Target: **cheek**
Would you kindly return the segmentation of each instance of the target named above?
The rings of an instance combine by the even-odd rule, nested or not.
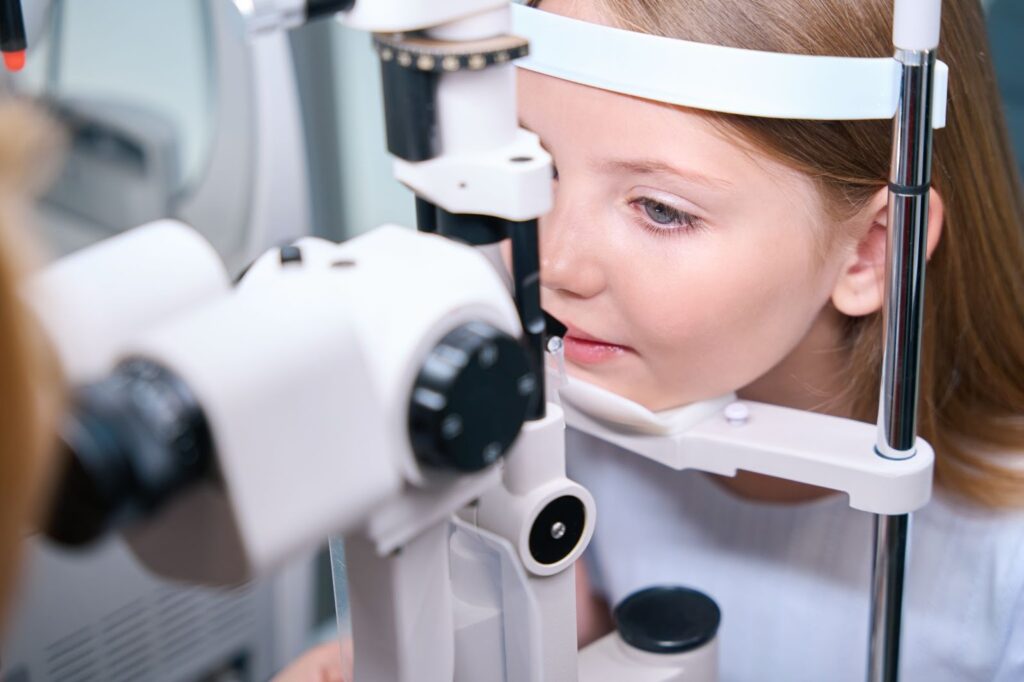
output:
[[[722,392],[739,388],[772,368],[795,347],[829,297],[831,272],[817,264],[810,243],[791,231],[772,239],[754,240],[704,239],[704,249],[695,241],[691,252],[681,257],[678,251],[648,262],[648,267],[638,272],[629,289],[633,301],[631,322],[647,345],[648,360],[660,375],[680,377],[680,381],[697,381]]]

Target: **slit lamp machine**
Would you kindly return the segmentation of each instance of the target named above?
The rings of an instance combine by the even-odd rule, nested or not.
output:
[[[764,53],[655,37],[587,23],[496,0],[234,0],[252,33],[278,31],[324,16],[372,33],[382,72],[388,150],[394,157],[394,176],[416,193],[417,232],[387,225],[341,244],[309,238],[269,251],[233,283],[209,244],[180,222],[164,221],[141,227],[56,262],[30,282],[26,293],[76,390],[60,435],[67,451],[47,532],[66,544],[82,544],[116,530],[149,569],[165,577],[224,585],[269,571],[331,535],[342,537],[349,578],[356,682],[587,681],[711,682],[717,678],[717,605],[691,588],[659,588],[636,593],[616,608],[617,631],[577,651],[574,567],[599,520],[592,496],[565,475],[565,425],[671,467],[732,475],[741,469],[843,491],[852,507],[876,515],[867,679],[897,680],[902,598],[909,516],[930,499],[934,457],[930,445],[915,436],[932,130],[944,124],[947,69],[937,58],[939,0],[895,0],[894,58],[858,59]],[[516,124],[516,66],[608,90],[706,110],[797,119],[893,119],[884,355],[878,425],[723,397],[690,406],[671,432],[656,435],[610,425],[609,411],[643,413],[643,407],[563,375],[558,336],[549,330],[540,303],[538,219],[551,208],[551,159],[534,135]],[[513,290],[478,248],[511,240]]]

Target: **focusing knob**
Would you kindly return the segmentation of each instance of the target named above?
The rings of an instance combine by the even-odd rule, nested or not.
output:
[[[649,588],[633,593],[616,606],[613,614],[616,627],[623,640],[630,645],[643,651],[659,654],[676,654],[694,650],[708,643],[715,638],[721,619],[720,611],[714,600],[699,591],[677,586],[660,586]]]
[[[536,378],[530,369],[526,353],[516,339],[486,323],[472,322],[455,329],[442,339],[425,360],[412,390],[409,414],[409,430],[412,448],[418,460],[427,465],[466,472],[476,471],[490,465],[502,456],[517,436],[525,419],[528,403],[536,384]]]

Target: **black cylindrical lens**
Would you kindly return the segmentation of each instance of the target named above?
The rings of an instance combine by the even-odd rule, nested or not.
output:
[[[212,439],[203,410],[188,386],[169,370],[147,359],[133,359],[120,364],[109,378],[78,390],[63,426],[64,461],[58,479],[46,530],[50,537],[65,544],[78,545],[91,542],[117,526],[153,514],[179,492],[211,471],[214,459]]]

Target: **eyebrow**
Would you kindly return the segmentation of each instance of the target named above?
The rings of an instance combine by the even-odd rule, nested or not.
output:
[[[622,159],[611,159],[601,161],[597,166],[602,170],[608,172],[627,172],[635,174],[669,174],[677,176],[691,183],[703,185],[712,189],[721,190],[731,188],[734,184],[726,180],[682,169],[659,160],[649,159],[626,160]]]
[[[714,190],[723,190],[733,188],[733,183],[726,180],[685,170],[659,160],[647,159],[628,160],[624,159],[608,159],[600,162],[597,167],[606,172],[626,172],[636,174],[669,174],[677,176],[690,183],[702,185]],[[517,124],[522,128],[532,133],[538,134],[520,117]]]

